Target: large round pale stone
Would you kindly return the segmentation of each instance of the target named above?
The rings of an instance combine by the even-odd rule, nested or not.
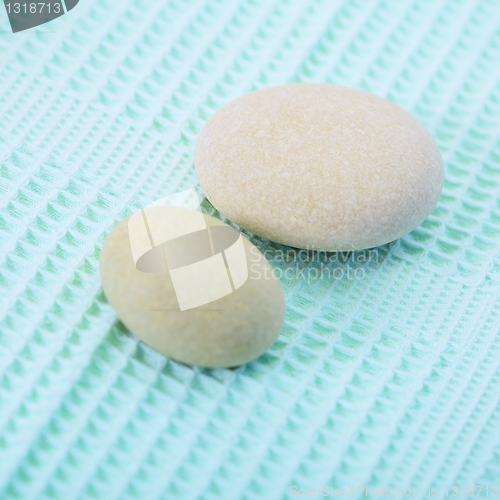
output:
[[[104,242],[100,258],[100,271],[102,284],[106,297],[125,326],[141,340],[163,354],[181,362],[208,367],[233,367],[249,361],[264,353],[274,342],[283,326],[285,309],[284,295],[279,282],[273,274],[271,266],[262,253],[242,235],[248,268],[248,277],[244,284],[228,295],[200,306],[181,311],[170,273],[143,272],[137,269],[132,254],[128,221],[128,217],[115,226]],[[168,210],[175,210],[181,223],[186,222],[195,211],[182,208],[156,207],[147,212],[149,227],[163,223]],[[228,226],[217,219],[204,215],[205,222],[212,230],[216,226]]]
[[[294,247],[342,251],[369,248],[395,240],[418,226],[430,213],[436,204],[443,186],[443,161],[435,141],[417,119],[393,103],[363,91],[325,84],[291,84],[254,91],[233,101],[218,111],[207,123],[199,136],[195,153],[196,175],[207,197],[218,210],[240,226],[260,236]]]

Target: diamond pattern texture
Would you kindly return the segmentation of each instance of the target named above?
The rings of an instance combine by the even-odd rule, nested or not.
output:
[[[291,486],[310,488],[356,486],[429,489],[471,485],[500,486],[500,2],[496,0],[206,0],[81,0],[72,12],[34,31],[13,35],[2,12],[0,44],[0,499],[289,499]],[[319,264],[312,255],[302,261],[279,260],[281,246],[247,234],[282,271],[291,268],[301,271],[282,278],[287,304],[286,326],[275,345],[262,357],[235,370],[193,368],[166,359],[136,340],[117,319],[100,288],[98,261],[102,241],[117,221],[156,199],[196,185],[192,152],[203,124],[222,105],[250,90],[288,82],[324,82],[360,88],[390,99],[417,116],[436,138],[446,162],[445,186],[439,203],[426,222],[402,239],[377,249],[377,257],[360,263],[357,255],[339,256],[329,267],[340,270],[332,278],[309,279]],[[338,277],[354,265],[360,278]],[[204,210],[223,218],[204,200]]]

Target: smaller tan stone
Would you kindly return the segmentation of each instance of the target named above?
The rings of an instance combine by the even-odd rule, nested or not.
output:
[[[228,295],[204,305],[181,312],[169,273],[147,273],[136,270],[129,241],[128,217],[116,225],[105,240],[100,257],[100,271],[102,284],[106,297],[125,326],[142,341],[163,354],[181,362],[208,367],[234,367],[249,361],[264,353],[274,342],[282,329],[285,311],[284,296],[279,282],[273,275],[271,266],[264,256],[252,243],[242,236],[249,269],[248,278],[242,286]],[[220,221],[204,214],[205,221],[208,226],[227,226]],[[155,207],[153,217],[162,218],[170,207]],[[153,216],[148,211],[148,219]]]
[[[255,91],[236,99],[219,110],[207,123],[200,134],[195,150],[195,167],[199,182],[209,200],[220,212],[240,226],[260,236],[294,247],[324,250],[348,251],[369,248],[390,242],[406,234],[424,221],[437,203],[443,184],[443,163],[439,149],[431,136],[417,119],[394,103],[360,90],[324,84],[291,84]]]

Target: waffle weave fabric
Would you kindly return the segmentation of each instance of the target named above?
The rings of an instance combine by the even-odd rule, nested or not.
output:
[[[398,489],[420,489],[439,488],[437,497],[446,498],[446,488],[476,486],[475,496],[492,496],[500,481],[500,1],[496,0],[308,0],[169,0],[81,0],[71,12],[42,27],[13,35],[2,11],[0,47],[0,499],[174,499],[286,499],[300,488],[390,488],[396,498]],[[275,345],[262,357],[236,369],[196,369],[167,359],[137,341],[118,320],[100,288],[98,261],[103,240],[117,221],[161,197],[195,186],[193,151],[200,130],[217,109],[247,91],[288,82],[322,82],[360,88],[392,100],[416,116],[434,136],[445,159],[445,187],[432,216],[410,234],[381,248],[364,262],[358,254],[329,254],[332,275],[315,279],[319,264],[313,257],[292,260],[278,258],[286,248],[246,233],[280,271],[297,270],[281,277],[287,304],[286,326]],[[205,200],[204,210],[221,218]]]

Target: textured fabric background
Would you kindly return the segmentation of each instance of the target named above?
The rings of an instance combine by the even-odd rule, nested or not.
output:
[[[289,499],[289,487],[358,486],[426,489],[439,486],[439,497],[446,497],[444,487],[477,485],[500,486],[500,2],[496,0],[335,1],[207,0],[82,0],[70,13],[35,30],[12,35],[2,6],[0,49],[0,499]],[[100,287],[98,260],[103,239],[117,221],[157,198],[194,186],[193,150],[200,130],[208,118],[226,102],[256,88],[296,81],[331,83],[361,88],[393,100],[419,118],[437,139],[446,163],[446,180],[441,200],[429,219],[405,238],[378,249],[378,259],[362,264],[364,279],[333,278],[308,282],[304,275],[282,280],[287,302],[286,326],[273,348],[258,360],[234,370],[197,369],[168,360],[138,342],[117,320]],[[276,268],[312,269],[317,263],[275,261]],[[272,258],[281,246],[251,237]],[[342,258],[331,266],[348,269]]]

